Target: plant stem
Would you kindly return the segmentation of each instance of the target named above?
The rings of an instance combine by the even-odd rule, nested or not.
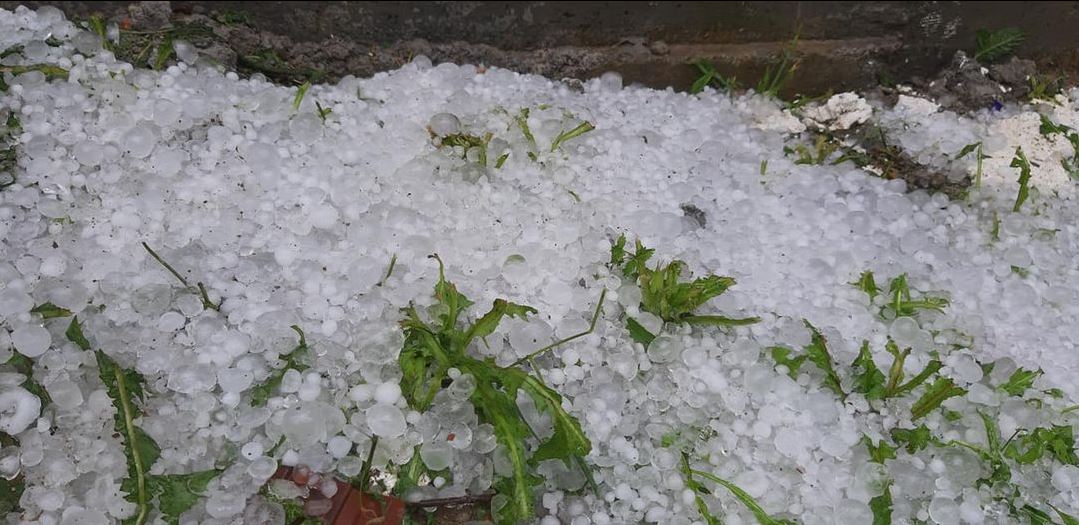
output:
[[[519,359],[510,366],[515,367],[533,359],[547,351],[581,337],[591,334],[594,330],[600,314],[607,290],[605,287],[602,291],[588,329],[584,331],[553,343],[547,346],[533,352],[526,356]]]
[[[134,520],[135,525],[142,525],[145,521],[148,513],[149,499],[147,491],[144,468],[137,441],[130,403],[122,369],[118,366],[113,369],[123,412],[127,444],[131,452],[136,474],[137,498],[138,511]]]
[[[371,467],[373,461],[373,457],[379,440],[378,436],[372,436],[371,444],[368,453],[366,460],[362,467],[360,475],[360,480],[359,489],[361,493],[366,493],[369,483]]]
[[[181,282],[185,287],[190,289],[191,287],[187,280],[150,247],[147,243],[143,242],[141,244],[150,255],[167,270]],[[220,303],[214,303],[210,300],[207,289],[202,282],[198,282],[196,287],[201,298],[204,308],[220,312]]]
[[[411,507],[428,507],[449,506],[483,502],[489,502],[496,494],[491,492],[477,495],[468,495],[455,497],[437,498],[422,500],[415,502],[406,502],[405,505]]]

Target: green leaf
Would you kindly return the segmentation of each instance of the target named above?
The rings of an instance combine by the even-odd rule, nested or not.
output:
[[[689,91],[691,94],[695,94],[699,93],[711,82],[715,75],[714,71],[708,73],[704,73],[695,80],[691,86]]]
[[[52,402],[51,398],[44,387],[37,382],[33,377],[33,371],[34,361],[31,359],[17,352],[13,352],[12,355],[5,364],[12,367],[15,372],[26,377],[21,384],[24,389],[38,397],[40,399],[42,407]]]
[[[939,377],[918,400],[912,407],[912,419],[916,420],[927,415],[940,406],[946,400],[953,397],[965,394],[966,390],[956,386],[951,379],[943,377]]]
[[[1026,278],[1030,276],[1030,270],[1016,265],[1011,265],[1010,268],[1012,272],[1018,275],[1023,278]]]
[[[68,328],[65,333],[66,337],[84,351],[88,351],[91,349],[91,345],[82,332],[81,326],[76,315],[71,321]]]
[[[992,31],[984,29],[978,29],[976,36],[976,48],[973,58],[978,61],[990,62],[1011,54],[1021,45],[1025,38],[1025,34],[1019,29],[1010,27]]]
[[[158,509],[167,523],[174,525],[178,523],[180,515],[190,509],[198,500],[206,489],[210,481],[224,471],[217,469],[212,469],[188,474],[150,476],[148,483],[150,491],[158,500]]]
[[[1010,377],[1009,380],[997,388],[1013,396],[1020,397],[1032,386],[1036,379],[1043,374],[1043,370],[1027,370],[1019,367]]]
[[[968,144],[961,149],[961,150],[954,155],[954,159],[961,159],[967,155],[975,151],[983,144],[979,141],[974,143]]]
[[[466,345],[475,338],[483,338],[493,333],[501,321],[503,317],[514,317],[526,319],[528,314],[534,314],[538,313],[536,309],[528,306],[509,302],[502,299],[495,299],[491,310],[475,322],[466,334],[463,345]]]
[[[523,134],[530,146],[529,156],[532,160],[536,160],[534,152],[538,149],[535,138],[530,129],[528,124],[528,120],[530,112],[529,108],[522,108],[517,116],[513,117],[515,122],[521,130]]]
[[[709,495],[712,493],[697,481],[693,478],[693,471],[690,467],[687,454],[682,451],[681,458],[681,468],[685,481],[686,487],[693,491],[695,499],[695,503],[701,516],[705,521],[706,525],[722,525],[722,521],[711,513],[702,495]]]
[[[292,369],[302,372],[308,368],[306,362],[308,348],[304,332],[297,325],[292,325],[291,328],[298,333],[299,339],[297,346],[287,354],[280,356],[284,363],[282,367],[272,371],[266,380],[254,386],[249,390],[252,406],[257,407],[265,406],[269,399],[277,393],[287,370]]]
[[[759,525],[796,525],[794,521],[774,518],[768,514],[750,494],[732,483],[707,472],[692,470],[693,475],[702,477],[722,486],[732,493],[741,503],[747,507],[754,516]]]
[[[868,435],[863,435],[862,441],[867,447],[871,461],[883,465],[887,459],[896,459],[896,448],[889,445],[887,441],[882,439],[876,445]]]
[[[1051,504],[1048,505],[1062,518],[1064,525],[1079,525],[1079,519],[1069,514],[1065,513],[1061,510]]]
[[[439,280],[436,284],[435,289],[435,297],[445,310],[440,316],[442,323],[442,331],[447,333],[453,330],[456,326],[460,313],[469,307],[474,303],[465,296],[457,291],[456,286],[451,282],[445,280],[444,265],[440,258],[436,255],[431,255],[439,262]]]
[[[718,75],[714,65],[703,60],[698,59],[690,64],[698,69],[700,75],[692,84],[689,91],[692,94],[700,93],[705,87],[711,83],[714,78]]]
[[[738,326],[745,326],[757,323],[761,321],[760,317],[739,318],[733,318],[717,315],[690,315],[681,318],[682,322],[690,324],[725,327]]]
[[[609,266],[613,268],[623,266],[626,256],[625,246],[627,241],[625,235],[621,234],[611,246]]]
[[[937,360],[931,360],[921,372],[909,381],[896,388],[895,393],[891,397],[901,396],[911,392],[943,367],[941,362]],[[905,352],[909,354],[909,348]]]
[[[786,366],[788,370],[788,374],[792,379],[796,379],[801,366],[806,361],[807,356],[803,354],[796,357],[790,357],[794,350],[781,346],[775,346],[770,348],[771,355],[776,364]]]
[[[1019,188],[1015,202],[1013,206],[1013,212],[1019,212],[1023,203],[1029,198],[1029,184],[1031,177],[1031,164],[1022,151],[1021,147],[1017,147],[1014,157],[1009,166],[1020,169],[1020,176],[1018,180]]]
[[[558,393],[545,385],[537,377],[512,369],[503,369],[503,373],[521,374],[524,378],[519,387],[531,396],[540,412],[550,414],[554,429],[553,435],[541,444],[533,454],[531,460],[537,462],[549,459],[563,459],[569,467],[569,461],[574,457],[585,457],[591,452],[591,443],[583,431],[578,420],[567,413],[561,406],[562,398]],[[508,394],[516,399],[516,390],[511,386],[507,385]]]
[[[906,444],[905,449],[908,453],[913,454],[926,448],[932,440],[932,436],[930,431],[926,425],[923,424],[913,429],[895,428],[890,431],[893,440],[898,444]]]
[[[867,400],[882,399],[886,398],[886,379],[884,375],[877,367],[873,360],[868,341],[864,340],[858,356],[852,364],[855,384],[852,391],[864,394]]]
[[[871,301],[875,300],[876,296],[880,294],[880,291],[875,281],[873,272],[867,270],[862,272],[858,280],[849,284],[851,284],[864,292],[869,296]]]
[[[122,368],[104,352],[99,350],[94,352],[98,364],[100,377],[106,388],[107,393],[117,411],[115,418],[115,427],[123,444],[128,470],[127,476],[121,484],[121,490],[126,492],[126,499],[136,505],[136,513],[131,522],[137,525],[145,524],[150,508],[150,497],[148,475],[150,467],[160,456],[160,448],[135,422],[141,415],[141,411],[134,401],[143,399],[143,378],[133,370]]]
[[[19,502],[25,489],[25,483],[24,478],[20,475],[14,479],[8,480],[0,477],[0,516],[4,516],[8,514],[18,512],[22,510]]]
[[[1079,465],[1079,459],[1075,451],[1075,439],[1071,425],[1055,425],[1050,428],[1039,427],[1009,442],[1003,452],[1004,456],[1012,459],[1021,464],[1031,464],[1037,462],[1048,452],[1051,458],[1063,464],[1074,465]]]
[[[627,317],[626,320],[627,326],[631,339],[644,345],[647,347],[655,338],[656,336],[643,327],[638,321],[631,317]]]
[[[886,343],[886,350],[892,355],[893,360],[889,370],[887,381],[884,390],[885,390],[884,397],[888,398],[898,396],[900,391],[902,381],[904,378],[904,369],[905,361],[911,351],[910,347],[901,351],[893,340],[889,337]]]
[[[73,315],[71,311],[60,307],[50,302],[46,302],[31,309],[30,313],[40,314],[44,319],[48,319],[60,317],[68,317]]]
[[[521,417],[514,400],[491,384],[492,377],[477,376],[477,385],[472,397],[473,404],[482,420],[489,423],[493,426],[497,442],[504,448],[512,468],[512,476],[500,479],[494,484],[498,494],[506,496],[509,500],[504,507],[497,512],[498,523],[507,525],[524,522],[534,518],[534,499],[533,488],[539,486],[541,482],[539,478],[530,474],[526,457],[525,440],[531,435],[531,431]]]
[[[873,518],[872,525],[892,525],[892,519],[893,503],[890,488],[892,481],[885,482],[882,494],[876,496],[870,500],[869,504],[873,514]]]
[[[825,373],[824,386],[830,389],[845,400],[847,394],[843,391],[840,379],[834,368],[833,361],[827,348],[826,344],[826,340],[816,328],[806,320],[803,319],[803,323],[811,332],[811,344],[805,347],[807,357],[809,361],[816,365],[818,369]]]
[[[946,298],[924,295],[918,300],[912,299],[906,273],[902,274],[890,281],[889,290],[891,300],[889,305],[897,316],[914,316],[920,310],[932,310],[941,311],[950,304]]]
[[[654,249],[645,248],[638,239],[635,243],[635,251],[624,264],[622,270],[624,275],[628,278],[636,280],[644,272],[650,272],[646,265],[647,261],[656,253]]]
[[[1040,122],[1039,131],[1041,135],[1048,137],[1054,134],[1066,134],[1072,129],[1065,125],[1055,123],[1046,116],[1044,115],[1040,115]]]
[[[1018,514],[1028,520],[1031,525],[1055,525],[1050,515],[1047,513],[1029,504],[1027,504],[1019,509]]]
[[[311,86],[311,81],[306,81],[298,87],[296,95],[294,97],[292,104],[293,111],[298,111],[307,92]]]
[[[561,132],[554,140],[549,150],[552,152],[556,151],[561,145],[567,141],[580,136],[595,129],[595,126],[589,122],[584,122],[570,130]]]

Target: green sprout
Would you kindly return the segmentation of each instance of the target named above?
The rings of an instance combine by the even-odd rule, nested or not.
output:
[[[976,48],[973,58],[978,61],[985,62],[991,62],[1012,54],[1021,45],[1025,38],[1024,32],[1016,28],[1009,27],[991,31],[984,29],[978,29],[976,36]]]
[[[591,444],[577,420],[562,407],[562,397],[536,377],[517,366],[529,362],[554,348],[594,331],[605,294],[601,294],[590,329],[539,349],[511,366],[501,368],[491,359],[478,359],[468,354],[469,345],[494,333],[502,319],[508,317],[527,318],[536,309],[497,298],[488,312],[471,323],[463,322],[461,318],[474,303],[456,289],[454,284],[446,280],[442,260],[433,255],[439,264],[439,279],[435,287],[436,318],[424,321],[415,305],[403,309],[405,316],[400,323],[406,337],[398,361],[402,372],[401,387],[410,408],[425,412],[447,380],[450,368],[473,376],[477,384],[470,400],[482,423],[492,424],[498,443],[504,447],[512,467],[512,474],[495,482],[496,491],[507,499],[506,505],[496,510],[498,524],[511,524],[534,518],[534,490],[542,481],[533,474],[536,465],[543,460],[560,459],[568,465],[574,461],[590,475],[582,458],[591,451]],[[520,391],[530,396],[540,411],[550,414],[554,434],[541,440],[521,415],[516,400]],[[399,474],[398,492],[417,485],[427,471],[417,453]],[[538,446],[529,453],[525,443],[531,439],[539,440]]]

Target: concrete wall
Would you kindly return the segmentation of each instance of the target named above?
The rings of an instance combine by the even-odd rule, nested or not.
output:
[[[1026,30],[1028,40],[1018,54],[1038,60],[1041,70],[1073,75],[1079,68],[1079,2],[315,2],[176,2],[168,6],[181,16],[229,12],[242,13],[257,34],[253,36],[226,29],[228,43],[242,56],[261,46],[273,49],[291,63],[323,69],[332,77],[348,73],[365,74],[397,66],[409,56],[422,52],[435,60],[482,63],[553,76],[587,78],[609,70],[620,71],[626,80],[656,87],[686,88],[695,76],[685,62],[698,57],[714,61],[722,72],[752,83],[779,49],[800,29],[799,52],[804,61],[788,91],[810,93],[870,85],[882,79],[901,81],[930,74],[947,64],[956,49],[972,49],[976,29],[1014,26]],[[128,14],[129,2],[23,2],[28,5],[54,4],[77,18],[97,11],[117,19]],[[0,1],[0,6],[10,8],[20,3]]]

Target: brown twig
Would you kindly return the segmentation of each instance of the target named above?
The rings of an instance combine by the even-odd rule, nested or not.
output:
[[[413,502],[406,502],[405,505],[409,507],[430,507],[451,506],[468,504],[489,502],[496,494],[492,492],[476,495],[470,495],[454,497],[439,498],[435,498]]]

